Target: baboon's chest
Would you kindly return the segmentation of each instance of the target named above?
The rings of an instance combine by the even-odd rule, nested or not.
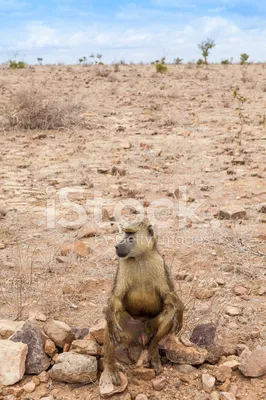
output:
[[[153,317],[161,312],[162,306],[162,300],[159,294],[153,286],[149,284],[145,284],[138,286],[132,286],[128,291],[123,301],[125,309],[131,316],[135,317]]]

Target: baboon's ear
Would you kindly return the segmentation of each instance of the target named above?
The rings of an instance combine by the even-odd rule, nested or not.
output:
[[[154,229],[152,225],[149,225],[148,227],[148,231],[151,236],[154,237],[155,235]]]

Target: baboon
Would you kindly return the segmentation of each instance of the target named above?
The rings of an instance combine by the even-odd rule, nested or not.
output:
[[[158,347],[158,343],[164,336],[172,331],[176,333],[182,329],[184,305],[175,292],[172,277],[162,257],[157,248],[157,237],[152,226],[142,221],[142,224],[128,226],[123,229],[125,238],[115,246],[117,255],[120,259],[107,307],[105,312],[107,324],[105,335],[104,358],[104,368],[110,375],[114,385],[120,385],[120,376],[118,367],[115,361],[115,346],[119,344],[124,334],[121,324],[123,318],[128,317],[144,321],[145,330],[140,336],[140,342],[148,347],[148,360],[157,375],[161,372],[161,365]]]

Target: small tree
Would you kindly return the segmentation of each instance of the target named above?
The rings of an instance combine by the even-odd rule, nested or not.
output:
[[[242,53],[240,56],[240,64],[242,65],[246,64],[247,61],[249,57],[249,55],[245,53]]]
[[[101,63],[102,55],[101,54],[97,54],[96,57],[99,61],[97,62],[100,63]]]
[[[83,58],[81,58],[78,60],[80,64],[83,62]]]
[[[202,51],[202,55],[204,59],[204,63],[207,64],[208,64],[207,58],[208,58],[210,50],[216,46],[215,41],[209,38],[208,38],[204,41],[203,41],[199,44],[198,45],[199,49]]]
[[[38,57],[37,60],[40,66],[41,65],[42,65],[43,58]]]
[[[177,65],[182,63],[183,59],[182,59],[178,57],[174,59],[174,64],[176,64]]]

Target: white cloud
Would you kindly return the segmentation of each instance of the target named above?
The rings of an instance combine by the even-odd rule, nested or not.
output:
[[[36,21],[26,26],[26,34],[27,38],[25,42],[18,42],[18,47],[28,48],[29,49],[33,47],[38,47],[40,48],[46,46],[56,46],[60,45],[59,34],[57,30],[41,22]]]
[[[159,18],[148,22],[144,19],[137,22],[133,21],[116,21],[107,25],[96,21],[92,24],[73,24],[50,24],[40,21],[36,21],[19,28],[19,32],[12,34],[0,28],[1,37],[8,38],[8,42],[2,43],[3,47],[8,46],[18,49],[25,55],[25,61],[35,62],[37,57],[43,56],[45,62],[57,62],[76,63],[81,56],[87,56],[91,53],[103,53],[103,62],[124,59],[128,61],[151,61],[166,55],[169,62],[178,56],[186,61],[199,58],[201,53],[196,45],[209,36],[214,39],[217,45],[211,52],[210,61],[219,61],[223,58],[233,57],[237,61],[241,52],[249,53],[252,60],[262,61],[266,53],[265,30],[261,21],[255,19],[252,28],[247,29],[245,25],[247,20],[236,21],[231,18],[213,17],[208,16],[181,20],[173,15],[172,20],[168,23],[163,19]],[[6,61],[6,56],[3,49],[1,61]],[[253,23],[249,18],[247,23]]]

